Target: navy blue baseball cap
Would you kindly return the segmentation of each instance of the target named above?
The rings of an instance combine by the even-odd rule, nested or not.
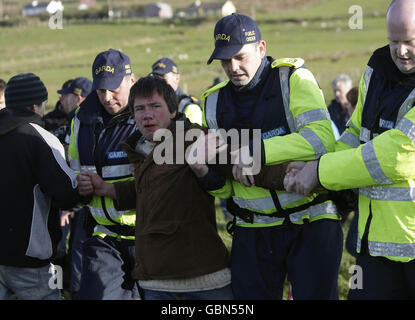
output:
[[[120,51],[112,49],[99,53],[96,57],[92,65],[93,83],[92,90],[102,89],[107,90],[114,90],[118,88],[126,75],[132,74],[132,71],[129,57]]]
[[[163,75],[172,72],[176,74],[179,73],[177,64],[172,60],[168,58],[162,58],[158,60],[152,65],[152,74],[156,74]]]
[[[210,64],[215,59],[222,60],[226,60],[230,59],[238,53],[245,44],[255,43],[261,40],[261,34],[256,22],[247,15],[233,13],[220,19],[216,24],[214,31],[215,48],[207,63]]]
[[[92,85],[92,81],[84,77],[78,77],[71,81],[69,87],[65,88],[62,89],[57,91],[58,94],[65,94],[72,93],[79,96],[86,97],[91,91]]]

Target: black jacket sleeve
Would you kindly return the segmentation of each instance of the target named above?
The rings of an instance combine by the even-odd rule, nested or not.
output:
[[[33,160],[34,172],[40,187],[45,194],[51,197],[53,206],[65,209],[73,207],[80,201],[80,197],[78,191],[75,172],[69,168],[65,159],[65,154],[63,146],[57,138],[53,135],[39,126],[33,128],[38,132],[33,136],[32,151],[34,155]]]

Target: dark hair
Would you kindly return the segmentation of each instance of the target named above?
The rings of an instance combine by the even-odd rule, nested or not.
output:
[[[0,79],[0,92],[4,91],[6,86],[6,82],[2,79]]]
[[[356,87],[353,87],[347,92],[346,97],[348,101],[352,106],[354,108],[355,108],[357,103],[358,97],[358,87],[354,86]]]
[[[129,108],[133,115],[134,111],[134,101],[136,97],[143,97],[147,98],[152,96],[156,91],[164,99],[167,105],[170,112],[171,113],[178,110],[178,101],[177,96],[175,92],[171,86],[163,79],[155,76],[147,76],[141,78],[131,87],[128,102]]]

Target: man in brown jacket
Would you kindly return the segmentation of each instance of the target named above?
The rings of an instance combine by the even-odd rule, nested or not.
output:
[[[216,135],[207,133],[207,129],[191,122],[181,113],[177,111],[178,104],[173,89],[162,79],[150,76],[138,80],[130,90],[129,104],[139,130],[132,134],[124,143],[124,147],[134,168],[135,181],[107,183],[94,173],[85,170],[78,178],[80,193],[86,195],[93,193],[115,199],[118,211],[136,208],[136,219],[135,238],[137,265],[133,272],[133,277],[139,280],[140,287],[144,290],[144,299],[150,300],[179,299],[233,299],[230,283],[231,282],[228,251],[217,232],[214,198],[202,188],[203,181],[197,177],[202,176],[210,157],[214,157],[228,146],[223,140],[216,146]],[[268,187],[282,187],[285,165],[262,168],[261,172],[253,178],[254,185]],[[206,154],[194,164],[188,164],[190,151],[195,151],[194,142],[198,137],[202,137],[197,145],[205,145],[203,141],[208,140],[218,148]],[[230,163],[213,166],[226,177],[231,178],[233,165]]]
[[[144,290],[144,299],[152,300],[177,299],[233,299],[233,294],[230,285],[229,255],[226,247],[217,233],[214,198],[200,187],[197,178],[188,164],[178,158],[184,155],[179,146],[176,154],[176,145],[182,142],[177,140],[191,129],[205,130],[197,124],[193,124],[177,111],[178,105],[174,90],[163,80],[156,77],[145,77],[137,81],[131,89],[129,100],[139,130],[133,134],[126,140],[124,145],[130,161],[135,167],[135,182],[106,183],[98,176],[91,172],[85,172],[79,176],[80,189],[85,195],[93,192],[97,195],[113,197],[116,201],[119,210],[136,208],[136,254],[137,264],[132,276],[139,280],[139,284]],[[164,128],[173,134],[163,142],[157,142],[153,138],[156,131]],[[157,147],[162,147],[162,143],[166,146],[163,160],[172,160],[160,165],[156,163],[162,154],[157,154]],[[184,141],[185,148],[192,143]],[[171,154],[166,150],[174,150]]]

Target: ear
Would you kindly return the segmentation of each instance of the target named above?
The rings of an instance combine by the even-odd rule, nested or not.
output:
[[[136,79],[134,73],[131,73],[130,80],[130,85],[132,86],[136,81]]]
[[[175,112],[171,113],[170,119],[174,119],[176,117],[176,113],[178,112],[174,111]]]
[[[33,104],[31,108],[33,112],[41,116],[42,118],[44,115],[45,110],[43,108],[42,104],[36,105],[37,104]]]
[[[258,44],[258,49],[260,53],[261,58],[264,58],[266,54],[266,44],[265,40],[260,40]]]

